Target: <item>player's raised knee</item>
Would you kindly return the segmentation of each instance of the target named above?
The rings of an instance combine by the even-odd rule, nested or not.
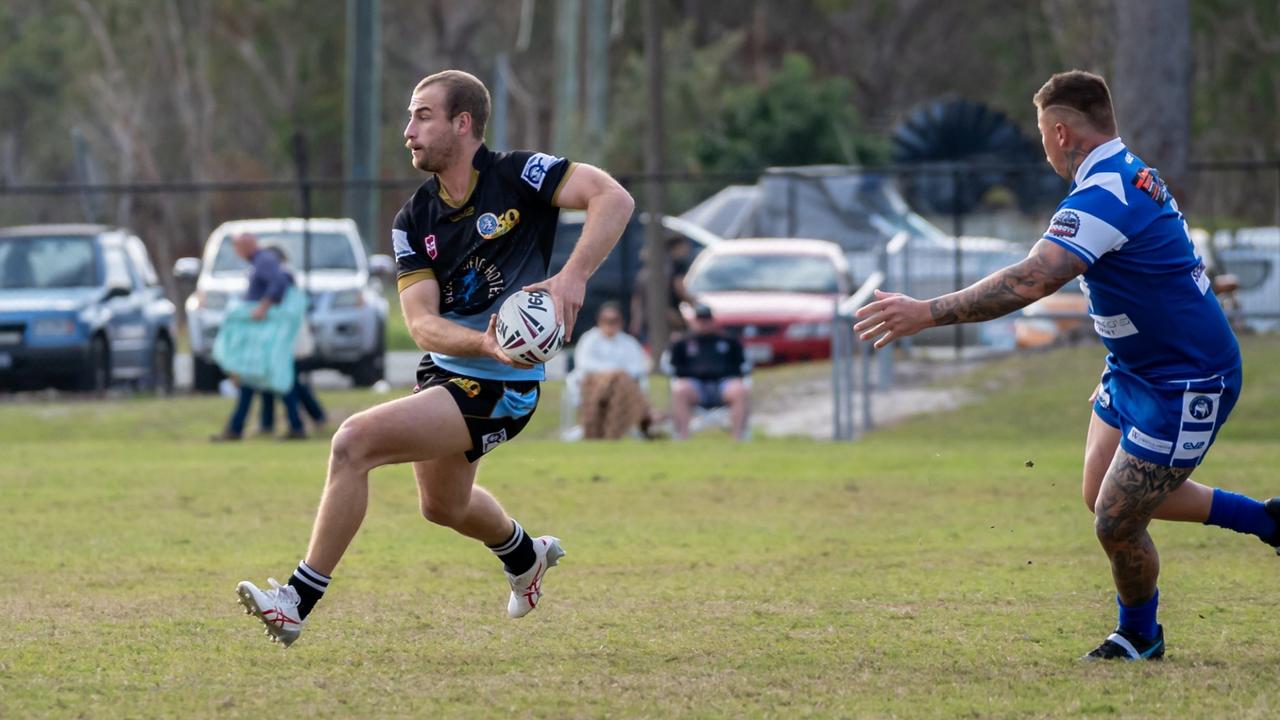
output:
[[[467,508],[465,504],[455,503],[433,500],[429,496],[420,502],[420,509],[423,516],[429,522],[446,527],[453,527],[462,521],[465,516]]]
[[[337,430],[331,440],[331,459],[334,464],[345,465],[353,464],[358,465],[366,463],[370,454],[370,449],[373,445],[372,436],[376,431],[372,423],[360,413],[346,419]]]

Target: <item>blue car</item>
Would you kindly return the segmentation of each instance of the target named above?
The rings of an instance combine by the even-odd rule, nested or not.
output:
[[[52,386],[99,393],[119,381],[129,381],[141,388],[164,394],[172,392],[174,379],[175,305],[166,298],[143,242],[129,230],[97,225],[41,225],[0,229],[0,390],[31,389]]]

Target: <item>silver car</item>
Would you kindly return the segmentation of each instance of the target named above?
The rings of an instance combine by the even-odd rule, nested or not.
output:
[[[268,218],[225,222],[211,233],[201,259],[183,257],[174,264],[176,279],[195,279],[195,290],[184,303],[193,362],[193,383],[195,391],[214,392],[223,374],[211,360],[211,351],[229,302],[244,295],[248,286],[248,264],[234,252],[231,239],[242,232],[256,235],[262,248],[280,248],[299,288],[310,293],[308,323],[316,345],[313,357],[300,361],[306,369],[331,368],[349,375],[356,386],[367,387],[383,379],[387,304],[380,280],[394,274],[394,263],[386,255],[367,256],[355,222],[349,219]]]

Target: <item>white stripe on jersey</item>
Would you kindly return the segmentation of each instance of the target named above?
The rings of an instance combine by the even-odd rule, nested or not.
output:
[[[414,252],[410,246],[407,234],[404,230],[398,229],[392,229],[393,248],[394,254],[397,259],[414,254]]]
[[[1110,172],[1099,172],[1089,177],[1085,182],[1078,185],[1070,194],[1074,195],[1089,187],[1100,187],[1115,196],[1122,203],[1128,206],[1123,179],[1118,173]]]
[[[1107,252],[1118,249],[1126,243],[1128,238],[1112,225],[1092,214],[1073,208],[1065,208],[1058,211],[1051,220],[1050,227],[1042,237],[1056,241],[1081,251],[1091,264]]]

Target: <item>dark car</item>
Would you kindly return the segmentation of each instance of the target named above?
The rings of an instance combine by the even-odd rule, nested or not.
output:
[[[0,389],[26,389],[55,386],[87,391],[101,391],[117,381],[131,381],[143,388],[172,392],[175,327],[175,306],[165,296],[143,242],[129,230],[97,225],[39,225],[0,229]]]

